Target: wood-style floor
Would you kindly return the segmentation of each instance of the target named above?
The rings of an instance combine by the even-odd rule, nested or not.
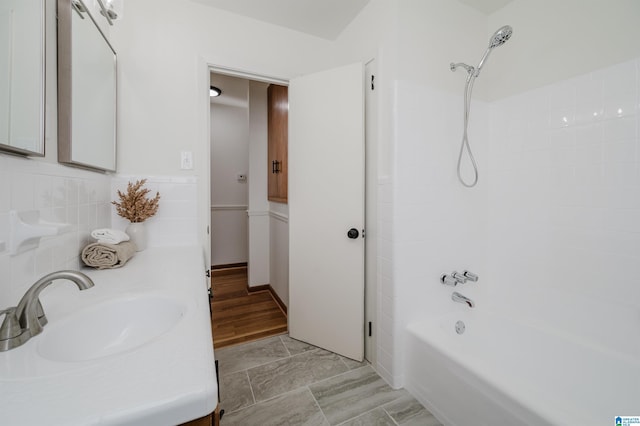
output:
[[[248,293],[247,288],[247,267],[212,270],[212,282],[213,298],[211,303],[212,311],[212,327],[214,347],[216,349],[280,334],[287,332],[287,318],[268,290]]]

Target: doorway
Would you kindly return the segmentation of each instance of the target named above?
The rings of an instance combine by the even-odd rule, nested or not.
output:
[[[269,202],[267,196],[267,90],[272,82],[259,80],[227,70],[212,69],[210,73],[210,85],[220,90],[220,96],[212,97],[210,102],[211,156],[210,160],[211,180],[211,242],[214,346],[220,347],[287,332],[288,270],[288,211],[286,204]]]
[[[370,344],[375,337],[375,323],[373,319],[376,313],[376,305],[375,298],[377,291],[377,277],[375,271],[375,260],[377,256],[375,250],[375,212],[376,208],[375,199],[371,197],[371,202],[367,200],[366,211],[371,218],[367,218],[367,227],[371,226],[371,230],[367,229],[367,233],[371,238],[374,244],[367,243],[367,270],[375,273],[367,272],[367,285],[366,298],[367,302],[366,317],[362,319],[364,326],[360,333],[363,339],[367,339],[365,358],[375,363],[375,344]],[[288,206],[275,203],[268,204],[265,210],[254,209],[249,205],[248,213],[249,221],[253,218],[266,217],[269,221],[269,231],[273,232],[275,223],[285,227],[288,232]],[[375,156],[369,155],[377,150],[374,145],[372,150],[367,139],[367,176],[366,180],[368,197],[372,190],[374,194],[377,190],[377,161]],[[273,262],[274,257],[271,253],[269,268],[270,272],[269,281],[273,279],[274,269],[280,268],[280,274],[288,286],[288,268],[289,252],[280,257],[277,262]],[[213,72],[242,77],[251,79],[255,75],[217,68],[212,68]],[[251,285],[251,279],[255,265],[253,261],[249,259],[248,264],[249,287]],[[367,90],[363,96],[367,98],[367,115],[371,110],[368,99],[374,95]],[[282,297],[286,306],[289,302],[289,292],[282,291]],[[247,177],[249,182],[256,176],[256,171],[250,170]],[[257,171],[259,177],[261,172],[265,177],[267,173],[266,162],[262,162],[265,170]],[[270,79],[259,78],[251,81],[263,82],[269,82]],[[249,225],[248,239],[251,240],[254,233]],[[271,249],[273,247],[273,233],[268,238]],[[370,70],[370,64],[367,64],[366,71]],[[362,304],[366,294],[362,294]],[[284,240],[288,242],[288,234]],[[376,129],[374,124],[374,134]],[[214,180],[212,186],[216,184]],[[281,267],[286,264],[286,268]]]

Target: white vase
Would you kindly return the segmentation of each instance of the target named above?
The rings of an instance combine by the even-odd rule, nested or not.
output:
[[[131,241],[136,245],[138,251],[142,251],[146,249],[147,243],[147,239],[146,228],[143,221],[138,223],[130,223],[127,227],[125,231],[129,236]]]

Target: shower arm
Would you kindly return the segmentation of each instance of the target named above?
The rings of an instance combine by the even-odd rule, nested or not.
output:
[[[456,71],[458,67],[462,67],[463,68],[470,74],[475,74],[475,68],[464,63],[450,63],[450,67],[451,71]]]

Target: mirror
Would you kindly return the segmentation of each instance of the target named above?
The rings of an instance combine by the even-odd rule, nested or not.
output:
[[[58,161],[68,165],[104,171],[116,171],[116,54],[97,24],[83,0],[58,0]]]
[[[44,156],[44,70],[45,38],[44,25],[45,17],[44,8],[45,0],[1,0],[0,5],[0,150],[26,155]]]

